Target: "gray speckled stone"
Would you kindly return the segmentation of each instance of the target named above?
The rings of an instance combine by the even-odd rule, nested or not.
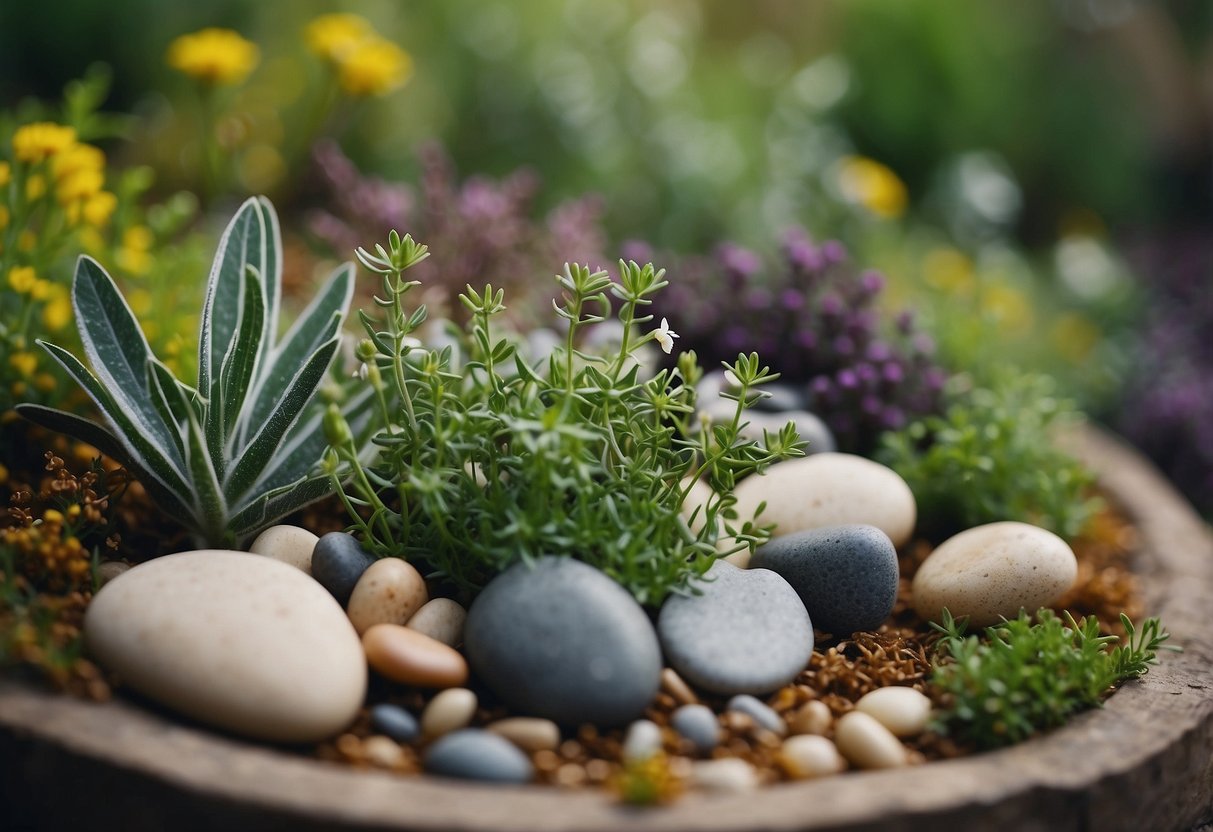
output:
[[[739,712],[750,716],[759,727],[783,737],[787,730],[786,724],[779,714],[767,705],[754,697],[749,695],[738,695],[731,698],[726,706],[726,710]]]
[[[670,665],[686,680],[705,690],[719,694],[766,693],[790,682],[806,665],[814,646],[811,620],[794,589],[782,577],[767,569],[740,569],[725,561],[717,561],[707,573],[707,579],[695,582],[702,594],[670,597],[663,606],[658,620],[658,634]]]
[[[334,596],[342,606],[346,605],[359,579],[375,560],[352,535],[342,532],[332,532],[321,537],[316,544],[311,557],[311,575]]]
[[[520,562],[489,583],[470,608],[464,632],[465,652],[473,670],[494,693],[516,711],[572,726],[587,722],[605,726],[621,724],[641,716],[659,689],[662,666],[660,646],[646,613],[625,589],[598,570],[568,557],[542,557],[532,567]]]
[[[698,753],[707,754],[719,744],[722,732],[717,716],[709,707],[699,704],[691,704],[680,707],[672,713],[670,724],[681,736],[690,741]]]
[[[530,760],[524,753],[507,740],[491,732],[479,729],[463,729],[446,735],[432,744],[424,754],[423,765],[427,773],[454,778],[501,783],[526,783],[532,779],[534,771]]]
[[[396,705],[385,703],[374,706],[371,710],[371,723],[373,730],[401,743],[411,743],[420,736],[420,725],[415,716],[405,709]]]
[[[817,627],[836,636],[847,636],[856,631],[871,630],[880,626],[891,613],[897,596],[899,568],[896,551],[889,537],[878,528],[868,525],[844,525],[798,532],[779,537],[758,548],[752,558],[751,566],[769,569],[782,575],[796,590]]]

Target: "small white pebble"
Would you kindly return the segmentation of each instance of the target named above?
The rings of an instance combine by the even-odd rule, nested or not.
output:
[[[790,737],[783,744],[779,753],[779,762],[790,777],[794,779],[801,779],[824,776],[838,773],[846,768],[846,762],[833,742],[824,737],[811,734]]]
[[[312,554],[319,537],[310,531],[296,526],[281,524],[266,528],[254,541],[249,549],[251,553],[270,557],[287,563],[310,575]]]
[[[543,750],[554,750],[560,745],[561,735],[559,727],[551,720],[527,717],[512,717],[499,720],[487,726],[487,730],[505,738],[521,749],[531,753]]]
[[[429,740],[465,727],[470,723],[475,713],[478,703],[476,695],[466,688],[449,688],[436,695],[426,707],[422,714],[421,721],[422,734]]]
[[[693,785],[704,790],[729,793],[745,793],[755,790],[759,784],[759,778],[753,766],[744,760],[737,758],[724,758],[715,760],[699,761],[692,763],[690,780]]]
[[[819,700],[811,700],[803,705],[792,714],[787,720],[790,732],[796,735],[817,735],[826,734],[833,721],[832,715],[828,706]]]
[[[890,686],[871,691],[856,702],[856,709],[873,717],[897,737],[907,737],[921,733],[926,727],[930,719],[931,709],[931,700],[919,691],[904,686]]]
[[[653,721],[641,719],[636,721],[631,724],[626,734],[622,749],[622,757],[625,762],[637,762],[649,759],[658,753],[662,748],[662,738],[660,729]]]
[[[835,731],[835,742],[838,749],[849,762],[859,768],[874,769],[900,767],[908,764],[907,750],[891,732],[868,714],[856,710],[844,715],[838,720]]]
[[[448,598],[434,598],[425,603],[408,620],[406,626],[452,647],[457,647],[462,643],[464,627],[467,615],[466,610],[458,603]]]
[[[362,744],[362,752],[365,759],[373,765],[383,768],[390,769],[396,767],[404,762],[404,753],[399,744],[388,737],[380,735],[368,737]]]

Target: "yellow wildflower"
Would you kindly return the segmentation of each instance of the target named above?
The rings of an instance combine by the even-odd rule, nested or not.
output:
[[[48,122],[39,122],[21,126],[14,134],[12,140],[14,155],[19,161],[30,163],[39,163],[65,150],[75,142],[76,134],[73,128]]]
[[[81,170],[104,170],[106,162],[104,152],[98,148],[88,144],[76,142],[66,148],[53,159],[51,168],[56,180],[62,180]]]
[[[37,375],[34,379],[34,387],[42,392],[51,392],[57,387],[57,380],[52,374],[43,372]]]
[[[342,89],[351,96],[383,95],[403,84],[412,73],[412,58],[392,42],[377,37],[362,43],[341,58],[338,65],[338,80]]]
[[[374,37],[374,32],[366,19],[358,15],[343,13],[333,13],[319,16],[310,22],[305,29],[304,36],[308,49],[322,58],[335,63],[358,47],[361,43]]]
[[[151,247],[154,241],[153,235],[150,229],[145,226],[136,225],[129,228],[123,233],[122,243],[124,247],[142,251],[148,251]]]
[[[0,187],[4,187],[8,185],[11,180],[11,166],[8,162],[0,161]]]
[[[4,205],[0,205],[0,230],[4,230],[8,226],[11,216],[8,208]]]
[[[849,156],[841,160],[838,171],[838,185],[844,197],[850,201],[861,205],[874,215],[884,218],[895,218],[904,213],[908,199],[905,185],[890,168],[872,159],[856,156]]]
[[[99,193],[104,185],[104,175],[101,171],[81,169],[74,172],[61,181],[57,186],[56,195],[61,204],[70,205],[81,202]]]
[[[34,286],[38,281],[35,271],[31,266],[16,266],[11,268],[8,274],[7,280],[9,287],[19,294],[24,294],[32,291]]]
[[[70,323],[73,313],[70,296],[66,287],[58,284],[51,284],[48,299],[42,311],[42,318],[44,326],[50,331],[56,332],[62,330]]]
[[[90,196],[84,201],[81,212],[86,223],[94,227],[101,227],[107,223],[117,207],[117,198],[113,193],[106,191],[99,191]]]
[[[154,240],[152,233],[146,226],[133,226],[124,232],[121,246],[116,256],[119,266],[128,272],[134,274],[142,274],[150,269],[151,263],[150,249]]]
[[[256,45],[233,30],[212,27],[178,37],[170,45],[166,55],[168,65],[208,85],[235,84],[244,80],[258,64],[259,51]]]
[[[98,232],[96,228],[86,226],[80,229],[76,235],[81,247],[84,251],[97,257],[107,251],[107,245],[103,236]]]
[[[32,376],[36,370],[37,366],[37,358],[34,353],[27,351],[20,351],[14,353],[10,356],[9,363],[17,372],[20,376]]]
[[[29,177],[26,183],[26,197],[27,201],[32,202],[36,201],[42,197],[46,191],[46,180],[42,175],[36,174]]]
[[[47,280],[38,278],[30,289],[30,294],[33,299],[39,301],[44,301],[50,296],[51,288],[54,284]]]

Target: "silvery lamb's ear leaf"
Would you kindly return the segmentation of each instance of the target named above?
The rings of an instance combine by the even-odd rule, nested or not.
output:
[[[153,402],[165,423],[171,426],[170,430],[177,450],[182,459],[186,459],[185,427],[188,423],[190,407],[171,372],[162,364],[154,359],[149,359],[146,369]]]
[[[23,417],[46,428],[74,437],[95,447],[99,451],[115,460],[140,481],[162,509],[182,521],[192,516],[193,512],[177,495],[154,476],[137,456],[130,453],[119,440],[101,426],[70,413],[29,403],[16,405],[16,411]]]
[[[345,312],[352,298],[355,272],[352,264],[347,263],[338,268],[295,322],[274,352],[272,360],[262,365],[261,370],[242,431],[244,435],[256,429],[267,417],[299,369],[318,347],[334,336],[340,329]]]
[[[279,221],[271,202],[263,195],[256,198],[266,233],[265,258],[264,265],[259,271],[265,301],[264,332],[262,337],[260,350],[262,363],[267,361],[278,333],[279,312],[281,303],[282,259],[282,245]]]
[[[231,536],[227,524],[227,509],[219,480],[213,467],[201,424],[194,414],[190,413],[186,430],[187,440],[187,455],[197,515],[203,522],[201,530],[208,541],[221,541]]]
[[[173,440],[173,425],[164,421],[156,406],[146,373],[146,364],[153,356],[135,317],[109,275],[93,259],[83,256],[78,260],[72,292],[77,324],[86,353],[100,382],[120,401],[143,431],[168,451],[171,458],[181,465],[183,461]]]
[[[115,429],[116,435],[130,457],[137,458],[148,473],[159,480],[163,486],[177,494],[187,501],[192,492],[183,473],[172,459],[172,451],[147,437],[121,402],[114,398],[94,376],[69,352],[48,342],[38,341],[41,346],[83,387]]]
[[[247,493],[268,467],[283,436],[287,434],[305,411],[337,349],[340,337],[334,337],[315,351],[291,381],[275,407],[245,447],[225,483],[224,493],[228,501],[234,504]]]
[[[219,375],[224,357],[237,329],[242,289],[246,266],[251,265],[262,275],[266,274],[268,243],[262,207],[255,198],[251,198],[242,205],[225,230],[218,247],[209,277],[200,330],[198,366],[199,391],[208,396]]]
[[[264,288],[255,269],[250,266],[246,268],[239,323],[235,336],[225,356],[217,386],[217,401],[213,400],[207,415],[207,436],[213,456],[218,454],[220,458],[215,468],[222,475],[227,454],[230,449],[260,357],[260,348],[264,332],[265,306]]]

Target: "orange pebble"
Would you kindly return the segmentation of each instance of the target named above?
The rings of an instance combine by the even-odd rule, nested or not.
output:
[[[458,651],[424,634],[397,624],[381,623],[368,628],[361,638],[369,665],[382,675],[398,683],[433,688],[446,688],[460,686],[467,682],[469,670],[466,661]]]

